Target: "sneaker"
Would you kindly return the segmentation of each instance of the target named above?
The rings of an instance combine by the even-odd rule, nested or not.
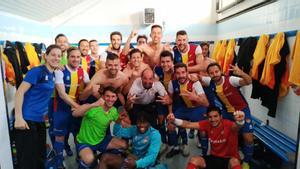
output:
[[[166,158],[170,158],[180,153],[180,150],[178,148],[174,148],[174,147],[166,154]]]
[[[168,146],[168,145],[164,143],[160,146],[160,152],[158,153],[163,154],[166,150],[167,152]]]
[[[182,155],[185,157],[189,156],[190,152],[188,146],[189,145],[184,145],[186,144],[182,145],[181,144],[180,150],[181,148]]]
[[[201,143],[198,142],[197,144],[197,148],[199,148],[200,150],[201,146]]]
[[[242,165],[242,169],[250,169],[249,163],[245,162],[243,162]]]
[[[66,148],[65,147],[65,151],[67,155],[68,156],[73,156],[73,152],[70,148],[70,147]]]
[[[189,134],[188,132],[188,137],[191,139],[195,138],[194,137],[194,131],[196,130],[190,129]]]

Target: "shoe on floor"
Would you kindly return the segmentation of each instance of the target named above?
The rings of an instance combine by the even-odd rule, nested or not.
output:
[[[182,145],[181,144],[180,150],[181,148],[182,155],[185,157],[189,156],[190,152],[188,146],[189,145],[184,145],[186,144]]]
[[[171,148],[171,150],[166,154],[166,158],[170,158],[180,153],[180,151],[178,147],[176,148],[175,147]]]

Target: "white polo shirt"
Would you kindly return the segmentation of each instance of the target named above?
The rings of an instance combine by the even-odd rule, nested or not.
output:
[[[161,96],[163,96],[167,94],[167,92],[161,82],[157,81],[155,81],[150,89],[145,89],[142,84],[142,80],[141,78],[137,78],[133,83],[129,91],[128,96],[132,95],[136,95],[135,105],[136,104],[149,104],[155,101],[155,94],[157,93]]]

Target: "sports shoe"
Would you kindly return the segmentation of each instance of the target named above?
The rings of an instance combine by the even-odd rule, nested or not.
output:
[[[245,162],[243,162],[242,165],[242,169],[250,169],[249,163]]]
[[[194,138],[194,134],[195,130],[194,129],[190,129],[189,134],[188,132],[188,136],[191,140],[192,139]]]
[[[180,153],[180,150],[177,148],[173,147],[166,155],[166,158],[170,158]]]
[[[189,156],[190,152],[188,146],[189,145],[184,145],[186,144],[182,145],[181,144],[180,150],[181,148],[182,155],[185,157]]]
[[[158,153],[163,154],[166,150],[167,152],[168,146],[168,145],[164,143],[162,144],[161,144],[160,148],[160,152]]]

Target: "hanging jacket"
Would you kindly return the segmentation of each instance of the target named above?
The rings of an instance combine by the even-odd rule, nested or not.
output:
[[[37,52],[36,52],[34,47],[31,43],[27,42],[26,42],[24,46],[25,50],[27,54],[28,59],[30,63],[30,65],[29,69],[31,69],[32,68],[40,65],[40,61],[38,57]]]
[[[260,64],[264,61],[267,53],[267,46],[269,42],[269,36],[264,34],[265,35],[261,35],[257,43],[253,56],[253,64],[251,72],[251,75],[253,79],[258,80],[258,72],[259,74],[258,68]]]
[[[212,59],[217,60],[216,56],[217,58],[217,54],[220,48],[222,41],[220,40],[216,42],[215,41],[213,53],[212,55]]]
[[[16,50],[17,48],[17,53],[16,53],[19,59],[19,63],[21,67],[22,73],[25,75],[29,69],[28,68],[29,64],[30,66],[30,62],[29,62],[27,54],[25,50],[22,42],[17,41],[16,43],[15,41]]]
[[[240,46],[238,53],[236,62],[237,62],[238,67],[246,73],[249,74],[251,67],[251,61],[253,58],[253,54],[256,47],[257,41],[257,39],[253,37],[248,37],[248,38],[244,40]]]
[[[15,78],[15,74],[13,66],[10,62],[7,56],[7,54],[6,56],[3,52],[2,54],[2,57],[4,61],[5,65],[5,73],[6,81],[10,83],[10,84],[14,86],[16,82]]]
[[[6,41],[6,44],[4,48],[4,53],[7,57],[9,61],[12,65],[15,73],[16,87],[17,89],[21,83],[23,79],[23,74],[20,66],[19,63],[17,56],[15,47],[10,41]]]
[[[269,41],[269,35],[261,35],[257,43],[254,54],[253,55],[253,64],[251,72],[252,80],[252,89],[251,98],[257,99],[261,97],[262,91],[262,86],[259,82],[259,80],[261,77],[264,65],[265,58],[267,53],[267,49]]]
[[[296,35],[296,36],[292,53],[291,58],[292,62],[291,63],[290,75],[288,80],[289,82],[290,83],[297,86],[300,86],[300,31],[298,31]]]
[[[233,62],[235,55],[235,39],[230,39],[226,50],[224,61],[223,69],[223,73],[226,73],[224,74],[229,75],[229,72],[230,66]]]
[[[283,32],[279,32],[274,38],[268,50],[267,55],[265,61],[265,65],[263,71],[262,76],[260,80],[260,83],[267,86],[272,89],[274,89],[275,81],[274,66],[278,64],[281,60],[280,51],[283,46],[284,42],[284,34]]]
[[[221,67],[222,69],[224,65],[225,52],[226,54],[227,41],[225,40],[223,40],[216,56],[216,62],[218,62]]]
[[[283,44],[278,50],[276,47],[276,51],[278,51],[278,56],[276,53],[276,57],[280,57],[275,59],[275,61],[279,59],[279,63],[275,64],[273,68],[273,77],[272,81],[274,81],[274,86],[275,87],[271,88],[267,85],[265,85],[262,91],[262,97],[261,95],[262,105],[268,108],[269,110],[268,115],[272,117],[276,117],[277,102],[279,95],[281,81],[286,71],[287,65],[287,58],[290,52],[286,37],[283,33],[279,33],[274,37],[283,37],[283,39],[279,39]],[[267,65],[268,62],[265,61],[265,67],[271,65]],[[274,39],[273,43],[279,43],[275,41],[277,39]],[[269,53],[270,49],[270,47],[268,51]]]

